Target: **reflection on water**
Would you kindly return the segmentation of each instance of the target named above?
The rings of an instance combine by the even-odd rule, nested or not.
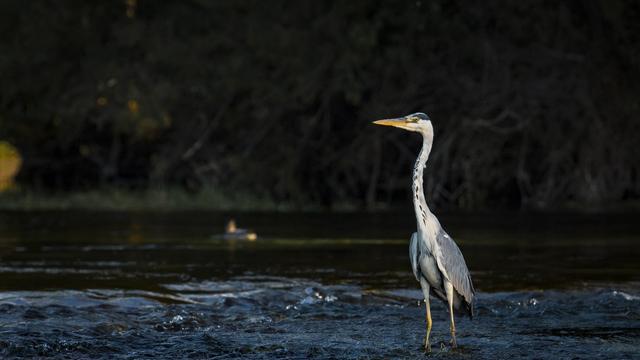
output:
[[[407,246],[413,223],[412,216],[392,215],[246,214],[238,219],[261,233],[257,242],[228,242],[212,236],[223,227],[228,214],[202,213],[1,213],[0,224],[0,356],[9,357],[107,358],[111,357],[202,358],[398,358],[419,356],[424,327],[424,309],[418,304],[421,292],[410,271]],[[633,358],[640,350],[640,268],[638,264],[640,232],[632,216],[521,216],[514,217],[494,216],[442,216],[442,221],[461,245],[479,293],[475,320],[458,320],[459,349],[452,352],[444,345],[448,339],[447,312],[440,302],[433,301],[434,329],[434,356],[469,358],[527,357],[532,358]]]

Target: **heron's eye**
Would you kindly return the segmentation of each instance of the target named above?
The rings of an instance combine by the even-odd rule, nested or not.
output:
[[[419,121],[419,118],[418,118],[414,116],[407,118],[407,122],[416,123]]]

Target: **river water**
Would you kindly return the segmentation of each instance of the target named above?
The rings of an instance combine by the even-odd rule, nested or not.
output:
[[[166,213],[58,212],[1,212],[0,217],[0,357],[23,358],[227,359],[440,358],[454,359],[507,358],[555,359],[566,358],[639,359],[640,355],[640,224],[636,215],[533,215],[529,214],[443,215],[439,219],[462,248],[477,290],[476,318],[457,318],[458,349],[449,348],[448,315],[442,303],[433,300],[432,352],[425,355],[421,347],[425,325],[419,287],[411,272],[408,257],[408,240],[414,226],[413,214],[319,214],[174,212]],[[240,225],[254,228],[260,237],[256,242],[226,241],[216,237],[232,214]]]

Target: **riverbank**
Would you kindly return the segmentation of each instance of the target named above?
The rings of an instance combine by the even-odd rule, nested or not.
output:
[[[190,192],[177,187],[172,187],[144,190],[128,190],[115,188],[51,193],[16,189],[0,193],[0,210],[30,211],[35,210],[84,210],[127,211],[171,211],[194,210],[221,211],[246,211],[307,212],[336,211],[341,212],[406,210],[409,199],[404,202],[399,201],[393,206],[378,204],[371,208],[364,208],[362,204],[346,202],[330,205],[325,205],[314,203],[300,203],[279,201],[268,196],[210,188],[205,188],[197,192]],[[623,201],[600,204],[587,204],[571,202],[544,207],[515,209],[523,212],[562,213],[617,213],[640,212],[640,201]],[[436,211],[444,212],[469,213],[469,209],[441,208],[433,207]],[[480,213],[500,211],[513,211],[514,209],[475,209],[472,213]]]
[[[171,188],[136,191],[113,188],[109,189],[55,193],[34,192],[17,190],[0,194],[0,210],[80,210],[84,209],[93,210],[123,211],[150,210],[172,211],[177,210],[211,210],[280,211],[293,210],[294,206],[284,203],[277,203],[264,197],[233,193],[228,191],[206,189],[196,193],[192,193],[176,188]]]

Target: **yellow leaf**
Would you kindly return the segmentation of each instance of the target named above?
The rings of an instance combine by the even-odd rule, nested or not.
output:
[[[137,101],[133,99],[130,99],[127,104],[128,106],[129,111],[133,114],[137,114],[139,111],[139,105]]]
[[[13,179],[20,169],[22,163],[22,159],[17,149],[9,143],[5,141],[0,141],[0,192],[9,189],[13,183]]]

